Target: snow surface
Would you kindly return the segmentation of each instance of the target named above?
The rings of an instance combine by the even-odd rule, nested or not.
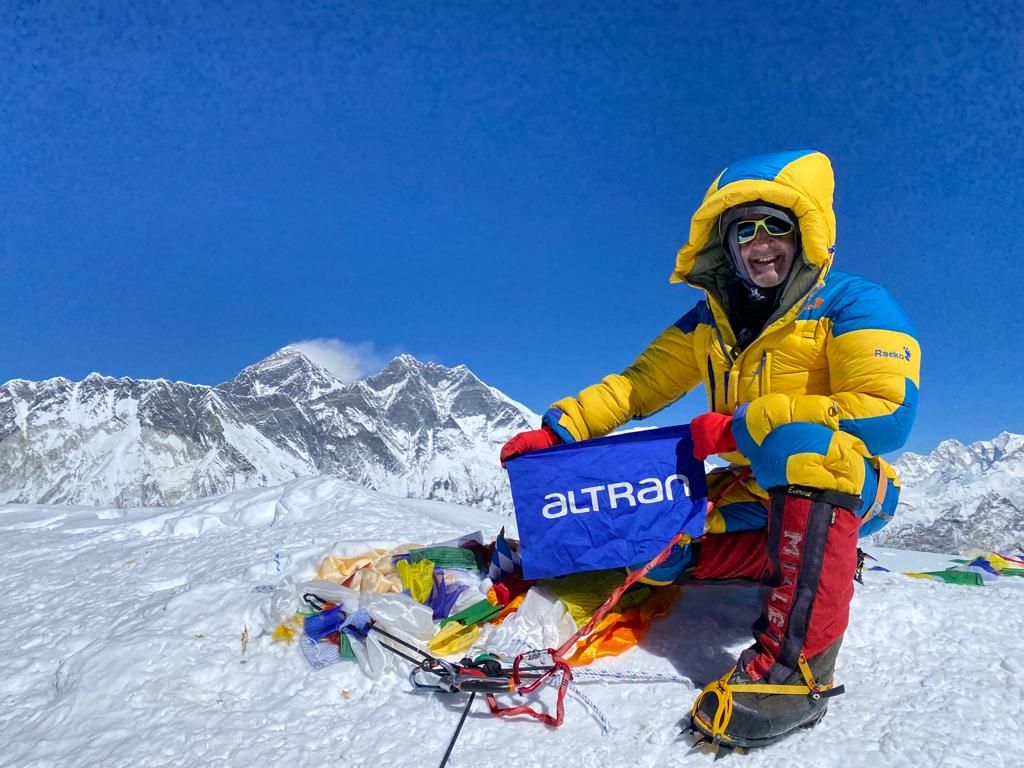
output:
[[[312,478],[161,509],[107,509],[25,505],[0,506],[3,567],[0,571],[0,766],[324,766],[438,766],[466,700],[463,695],[421,695],[410,690],[403,661],[374,682],[352,661],[313,672],[295,646],[271,643],[271,597],[252,588],[276,583],[287,575],[308,579],[323,554],[410,542],[428,544],[480,529],[490,539],[508,519],[450,504],[394,498],[333,479]],[[1024,735],[1024,594],[1018,578],[974,588],[913,579],[894,573],[868,572],[853,601],[852,620],[837,672],[847,689],[820,725],[766,750],[728,758],[746,766],[1017,766]],[[609,735],[576,699],[567,700],[565,726],[554,731],[531,720],[497,720],[477,701],[452,756],[450,766],[711,765],[711,753],[688,753],[689,742],[676,738],[677,727],[701,686],[730,668],[758,611],[758,590],[747,587],[687,587],[670,615],[657,623],[641,647],[587,669],[672,675],[677,683],[577,682],[613,727]],[[910,570],[942,566],[947,557],[871,549],[886,567]],[[540,701],[554,702],[550,688]]]

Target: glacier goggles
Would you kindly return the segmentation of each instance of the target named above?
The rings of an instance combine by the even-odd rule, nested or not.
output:
[[[758,219],[742,220],[735,225],[737,241],[740,245],[754,240],[759,229],[763,229],[770,237],[780,237],[792,234],[794,229],[793,225],[785,219],[775,216],[768,216]]]

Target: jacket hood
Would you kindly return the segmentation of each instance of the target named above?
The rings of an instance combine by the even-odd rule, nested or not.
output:
[[[688,242],[678,251],[675,269],[669,280],[674,283],[685,282],[702,288],[700,276],[715,266],[716,261],[725,260],[718,228],[719,217],[730,208],[759,201],[791,210],[798,219],[802,246],[801,253],[804,263],[818,273],[824,273],[831,266],[836,236],[836,223],[833,208],[834,175],[829,159],[822,153],[810,149],[761,155],[739,161],[726,168],[710,186],[701,205],[691,219]]]
[[[822,153],[810,150],[799,150],[757,156],[736,162],[725,169],[711,185],[691,221],[688,242],[678,251],[675,270],[669,280],[673,283],[683,282],[707,292],[711,309],[729,346],[735,345],[735,336],[728,322],[729,313],[728,286],[738,278],[721,241],[719,222],[721,214],[736,206],[760,202],[790,210],[797,218],[801,245],[789,275],[781,289],[776,310],[766,323],[766,328],[790,313],[815,286],[821,283],[831,267],[835,248],[836,224],[833,208],[834,175],[829,159]]]

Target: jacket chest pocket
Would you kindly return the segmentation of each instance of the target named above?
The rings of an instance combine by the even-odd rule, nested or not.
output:
[[[706,356],[705,365],[706,385],[711,412],[728,412],[728,406],[731,397],[730,392],[731,379],[734,372],[730,362],[721,354],[713,351]]]
[[[762,394],[777,392],[792,394],[828,394],[830,375],[826,346],[821,328],[813,327],[802,333],[792,335],[773,349],[766,350],[763,359],[759,359],[755,367],[755,392]]]

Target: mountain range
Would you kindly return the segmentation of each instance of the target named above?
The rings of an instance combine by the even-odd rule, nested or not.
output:
[[[927,456],[906,452],[893,464],[904,485],[897,511],[892,521],[872,538],[875,543],[886,546],[936,552],[957,552],[975,548],[1003,551],[1024,551],[1024,435],[1003,432],[992,440],[977,442],[967,446],[955,440],[943,441]]]
[[[481,381],[466,366],[447,367],[401,354],[376,375],[346,385],[294,347],[285,347],[218,386],[90,375],[77,383],[61,377],[38,382],[14,379],[0,386],[0,502],[137,506],[161,506],[250,487],[272,485],[303,476],[331,475],[400,496],[443,500],[498,511],[511,512],[506,479],[496,460],[500,447],[512,434],[539,424],[539,416]]]
[[[90,375],[77,383],[61,377],[40,381],[12,380],[0,386],[0,503],[78,504],[121,507],[164,506],[246,488],[273,485],[301,477],[327,474],[399,496],[447,501],[507,514],[512,512],[506,476],[495,460],[502,444],[513,434],[538,425],[540,416],[480,380],[466,366],[447,367],[400,354],[376,375],[346,384],[294,347],[285,347],[218,386]],[[1024,436],[1007,433],[967,446],[949,439],[925,456],[907,452],[894,462],[904,486],[895,518],[871,540],[880,545],[937,552],[971,549],[1024,550]]]

